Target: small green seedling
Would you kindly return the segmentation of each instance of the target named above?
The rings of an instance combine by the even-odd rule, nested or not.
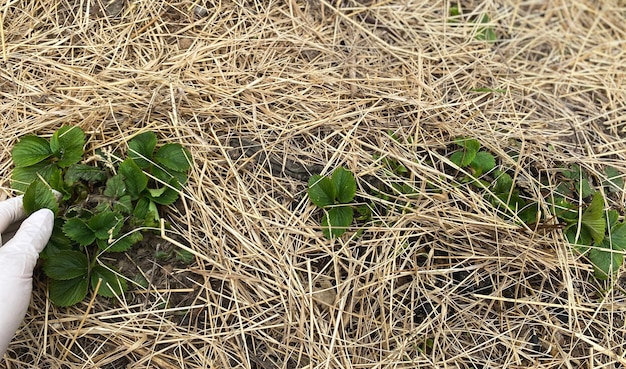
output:
[[[483,14],[479,22],[475,18],[471,23],[479,23],[485,25],[478,28],[476,33],[474,36],[476,40],[491,42],[497,41],[497,35],[493,27],[487,24],[491,21],[487,14]],[[458,6],[451,6],[448,13],[450,18],[449,19],[449,23],[458,23],[462,16],[461,8]]]
[[[454,143],[461,148],[450,156],[450,160],[459,167],[464,168],[470,168],[472,173],[471,173],[474,178],[478,178],[479,176],[492,170],[496,165],[494,156],[490,153],[488,151],[480,150],[481,145],[476,139],[466,138],[456,138]]]
[[[316,205],[324,210],[324,215],[321,222],[323,234],[328,238],[332,236],[339,237],[344,233],[353,220],[354,212],[351,206],[346,204],[351,202],[354,198],[356,193],[356,182],[353,173],[341,167],[335,169],[330,177],[318,175],[311,176],[308,182],[308,194],[311,201]]]
[[[142,133],[128,142],[128,158],[123,159],[112,156],[97,155],[97,160],[81,163],[84,154],[85,134],[79,127],[61,127],[49,140],[36,136],[25,136],[13,147],[12,156],[15,167],[12,176],[12,188],[24,193],[24,207],[28,214],[42,208],[50,208],[57,215],[51,238],[41,256],[44,261],[43,270],[50,279],[49,288],[50,299],[58,306],[71,306],[83,300],[90,289],[94,290],[99,285],[97,294],[107,297],[116,297],[127,290],[127,280],[113,267],[104,262],[107,253],[127,251],[144,238],[139,229],[156,226],[159,219],[158,206],[172,204],[178,199],[180,190],[187,180],[187,174],[191,164],[189,152],[179,144],[166,144],[157,148],[157,136],[151,132]],[[63,198],[58,204],[52,189],[59,192]]]

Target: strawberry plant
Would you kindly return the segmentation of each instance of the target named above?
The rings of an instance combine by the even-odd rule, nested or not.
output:
[[[159,206],[172,204],[178,199],[180,190],[186,182],[191,163],[189,152],[179,144],[170,143],[157,147],[157,136],[151,132],[140,133],[128,142],[127,158],[121,158],[114,154],[90,156],[93,160],[80,162],[84,158],[85,134],[79,127],[66,126],[55,132],[49,140],[38,136],[25,136],[13,147],[12,156],[15,167],[12,174],[12,188],[24,193],[24,208],[29,214],[41,208],[48,208],[57,214],[52,236],[42,254],[44,272],[49,278],[49,297],[57,306],[69,306],[84,300],[90,289],[95,290],[99,283],[98,296],[115,297],[127,291],[127,280],[112,266],[105,262],[106,254],[126,251],[143,239],[141,229],[156,226],[159,219]],[[57,191],[58,202],[53,190]]]
[[[552,217],[557,221],[555,229],[562,229],[566,238],[576,252],[586,256],[593,266],[595,278],[602,280],[607,279],[616,272],[623,263],[623,254],[626,250],[626,223],[619,221],[619,212],[612,210],[604,211],[604,197],[601,192],[593,190],[591,181],[578,164],[559,169],[559,181],[547,197],[549,203],[553,211]],[[471,184],[474,189],[487,190],[485,196],[505,219],[519,219],[532,229],[539,226],[542,216],[537,202],[525,200],[521,197],[521,191],[507,172],[496,168],[495,158],[491,153],[481,150],[481,145],[477,140],[469,138],[456,138],[455,143],[459,149],[453,152],[449,158],[457,167],[465,169],[469,174],[461,176],[460,182]],[[622,191],[624,184],[621,174],[615,168],[607,167],[605,171],[607,179],[601,183],[607,193]],[[583,204],[579,214],[579,206],[571,201],[578,198],[591,199],[588,204]],[[480,177],[489,173],[489,181]]]
[[[354,213],[353,208],[348,204],[354,199],[356,192],[356,182],[353,173],[341,167],[334,169],[331,177],[316,175],[311,176],[308,182],[308,194],[311,201],[316,205],[324,210],[324,214],[321,221],[323,234],[328,238],[332,236],[338,237],[342,235],[353,221]]]

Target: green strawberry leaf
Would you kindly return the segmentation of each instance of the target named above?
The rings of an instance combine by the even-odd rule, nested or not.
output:
[[[52,177],[58,178],[61,177],[60,170],[54,163],[42,162],[32,165],[33,166],[14,168],[12,175],[12,180],[11,187],[19,191],[25,192],[29,185],[40,176],[49,183]],[[60,188],[52,187],[58,190]]]
[[[181,249],[175,251],[175,259],[187,265],[188,265],[195,261],[196,259],[196,255],[186,250]]]
[[[597,279],[604,280],[608,279],[608,277],[616,272],[623,263],[623,254],[616,252],[611,252],[611,246],[608,240],[604,240],[599,248],[592,248],[589,252],[589,258],[594,267],[594,274]]]
[[[92,229],[97,239],[103,240],[107,240],[111,237],[115,237],[121,228],[123,224],[123,218],[118,214],[112,211],[108,210],[107,211],[103,211],[93,216],[87,223],[90,229]]]
[[[474,175],[477,176],[490,171],[494,168],[496,164],[495,159],[491,153],[484,151],[480,151],[476,153],[476,154],[470,165],[474,171]]]
[[[477,153],[480,148],[480,143],[474,139],[462,138],[455,139],[455,143],[464,149],[460,152],[454,153],[449,159],[459,167],[467,167],[475,158]]]
[[[120,198],[126,194],[126,185],[124,179],[121,175],[116,175],[106,180],[106,187],[104,191],[104,195],[108,197],[115,198]]]
[[[43,251],[40,253],[40,257],[45,260],[56,253],[61,251],[70,250],[72,249],[72,242],[63,232],[62,227],[63,223],[63,219],[59,218],[55,218],[54,225],[51,237]]]
[[[592,243],[593,239],[590,233],[586,227],[581,227],[579,232],[578,239],[576,239],[576,236],[578,229],[575,223],[571,226],[566,228],[565,233],[568,242],[575,246],[576,249],[582,254],[586,253],[589,249],[589,247]]]
[[[611,228],[610,241],[611,245],[614,250],[626,251],[626,224],[620,223]]]
[[[143,219],[147,218],[149,209],[149,205],[151,201],[145,197],[141,197],[137,202],[133,211],[133,215],[137,218],[139,219]]]
[[[155,161],[167,169],[174,171],[181,172],[187,171],[191,166],[190,159],[191,161],[191,154],[182,145],[173,143],[163,145],[155,154],[154,159]]]
[[[331,236],[339,237],[344,233],[353,220],[353,209],[348,206],[340,206],[328,209],[328,212],[323,217],[321,223],[323,232],[326,238],[331,238]]]
[[[157,143],[157,139],[156,135],[152,132],[148,131],[140,134],[131,139],[128,144],[129,148],[129,157],[135,161],[140,168],[145,169],[151,165],[150,160],[152,160],[153,154]]]
[[[182,189],[182,186],[187,182],[187,176],[186,172],[166,171],[158,167],[154,166],[151,169],[151,174],[155,176],[158,180],[157,183],[167,183],[177,189]]]
[[[319,207],[323,207],[334,204],[336,196],[336,189],[333,183],[330,178],[316,174],[311,176],[308,182],[308,194],[310,199],[313,203]]]
[[[127,193],[130,195],[133,200],[137,199],[147,186],[148,182],[148,179],[141,169],[132,159],[128,158],[121,163],[119,167],[119,172],[124,178],[124,182],[126,186]]]
[[[65,183],[71,186],[76,182],[81,180],[89,182],[103,182],[106,178],[106,172],[99,168],[93,166],[81,164],[75,164],[70,166],[67,170],[65,174]]]
[[[585,210],[582,215],[581,220],[582,225],[588,230],[596,244],[600,244],[604,238],[606,227],[606,220],[604,214],[604,198],[600,192],[596,192],[593,196],[591,203]]]
[[[74,305],[81,301],[86,297],[89,285],[89,280],[86,275],[68,280],[58,280],[52,279],[49,286],[49,297],[56,306],[64,307]]]
[[[608,190],[608,191],[613,193],[621,191],[624,187],[624,178],[622,174],[615,168],[611,167],[606,167],[605,171],[607,179],[603,182],[603,186],[605,186]]]
[[[346,170],[342,167],[339,167],[334,170],[331,179],[335,188],[336,196],[341,203],[347,203],[351,202],[354,198],[356,193],[356,182],[354,176],[351,171]]]
[[[46,275],[52,279],[61,280],[68,280],[87,275],[89,265],[87,256],[82,252],[71,250],[64,250],[50,255],[44,264],[43,269]]]
[[[39,179],[37,179],[31,183],[24,194],[23,201],[23,206],[27,213],[30,214],[40,209],[46,208],[51,210],[56,214],[58,211],[58,204],[55,196],[50,187]]]
[[[126,280],[107,268],[100,265],[93,266],[91,277],[91,287],[95,290],[101,278],[100,286],[98,290],[98,295],[110,298],[123,294],[128,289]]]
[[[25,136],[17,143],[15,145],[12,151],[12,158],[16,168],[24,168],[39,163],[52,155],[49,142],[45,139],[37,136]]]
[[[510,175],[504,172],[499,172],[501,173],[496,173],[497,178],[493,190],[494,194],[498,195],[500,194],[504,194],[508,195],[510,193],[513,186],[513,181]]]
[[[578,214],[577,205],[573,204],[561,197],[559,197],[554,200],[555,215],[560,219],[570,224],[576,223],[578,220]]]
[[[133,210],[133,206],[132,201],[130,196],[126,195],[121,197],[116,201],[113,204],[113,210],[122,214],[127,214],[125,215],[131,214]]]
[[[85,143],[85,134],[78,126],[64,126],[54,133],[50,141],[50,147],[55,156],[58,158],[57,165],[62,168],[70,166],[79,162],[83,155],[83,147]]]
[[[160,189],[149,189],[149,194],[147,197],[155,203],[161,205],[169,205],[175,202],[179,197],[179,191],[175,190],[168,187],[164,187]],[[158,194],[158,196],[154,195]]]
[[[134,232],[119,238],[110,243],[106,240],[97,240],[98,246],[101,250],[111,252],[123,252],[128,250],[135,244],[143,239],[143,235],[138,231],[134,231]]]
[[[93,243],[96,238],[94,231],[87,225],[85,221],[79,218],[75,217],[67,220],[63,226],[63,231],[66,236],[70,239],[76,242],[82,246],[87,246]]]
[[[615,225],[616,225],[619,218],[619,213],[615,210],[610,210],[606,212],[606,220],[607,228],[611,229],[612,230]]]

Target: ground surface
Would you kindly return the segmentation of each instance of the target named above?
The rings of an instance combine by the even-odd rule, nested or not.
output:
[[[608,164],[624,175],[626,151],[626,6],[623,1],[462,1],[461,16],[450,20],[450,2],[401,0],[353,1],[27,1],[16,0],[0,4],[2,15],[0,69],[0,170],[3,194],[10,197],[11,147],[24,134],[49,134],[62,125],[80,125],[89,135],[88,149],[125,149],[127,140],[137,133],[152,129],[162,140],[183,143],[193,154],[194,166],[182,200],[162,214],[172,224],[167,241],[157,237],[117,259],[121,269],[143,273],[150,284],[113,301],[99,299],[70,308],[56,308],[47,301],[45,279],[37,271],[33,300],[25,321],[0,368],[430,368],[618,368],[624,361],[626,299],[616,277],[600,284],[587,260],[575,254],[560,231],[527,229],[501,217],[479,191],[461,182],[449,159],[455,137],[472,136],[497,157],[498,167],[514,173],[525,195],[541,203],[552,188],[538,179],[555,177],[555,168],[578,163],[597,187]],[[371,204],[374,211],[369,223],[357,222],[343,237],[330,241],[321,236],[319,211],[308,201],[304,176],[293,175],[293,167],[329,171],[342,164],[358,177],[357,202]],[[403,183],[418,189],[417,195],[374,196],[369,185]],[[196,254],[192,264],[154,257],[156,251],[176,250],[187,245]],[[623,212],[624,188],[607,195],[607,207]],[[241,138],[260,144],[261,151],[249,152],[235,143]],[[400,162],[408,172],[389,173],[388,162]],[[479,39],[487,27],[495,32],[495,43]]]

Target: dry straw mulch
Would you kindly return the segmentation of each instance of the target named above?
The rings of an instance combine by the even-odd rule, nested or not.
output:
[[[63,125],[80,125],[89,135],[89,148],[123,149],[130,136],[150,129],[163,140],[182,143],[191,150],[195,164],[182,201],[163,215],[172,225],[166,236],[122,257],[133,262],[152,282],[148,290],[137,288],[113,302],[98,298],[71,308],[56,308],[47,301],[45,281],[37,271],[33,303],[1,368],[388,368],[617,368],[625,362],[625,296],[617,277],[603,284],[594,281],[589,263],[572,252],[561,232],[524,230],[512,222],[503,220],[479,192],[457,182],[447,159],[455,136],[474,136],[517,176],[527,195],[541,202],[547,190],[538,179],[555,173],[553,168],[578,162],[600,184],[605,164],[625,172],[626,80],[626,7],[623,1],[462,1],[463,22],[448,22],[449,2],[409,0],[139,1],[112,0],[5,1],[1,3],[0,118],[2,129],[0,169],[4,194],[10,195],[10,148],[24,134],[48,134]],[[272,156],[325,167],[326,173],[343,164],[359,178],[359,201],[375,203],[374,221],[356,238],[356,226],[340,239],[324,240],[319,229],[320,212],[306,198],[306,182],[272,169],[262,159]],[[404,181],[421,190],[417,198],[384,200],[368,194],[365,177],[389,182],[398,179],[384,174],[382,157],[399,161],[410,170]],[[152,248],[182,246],[192,249],[197,260],[189,266],[155,261]],[[237,155],[230,142],[241,137],[262,144],[263,156]],[[493,44],[474,38],[482,26],[471,21],[487,13],[499,40]],[[609,196],[607,205],[622,212],[626,190]],[[408,208],[394,206],[408,200]]]

